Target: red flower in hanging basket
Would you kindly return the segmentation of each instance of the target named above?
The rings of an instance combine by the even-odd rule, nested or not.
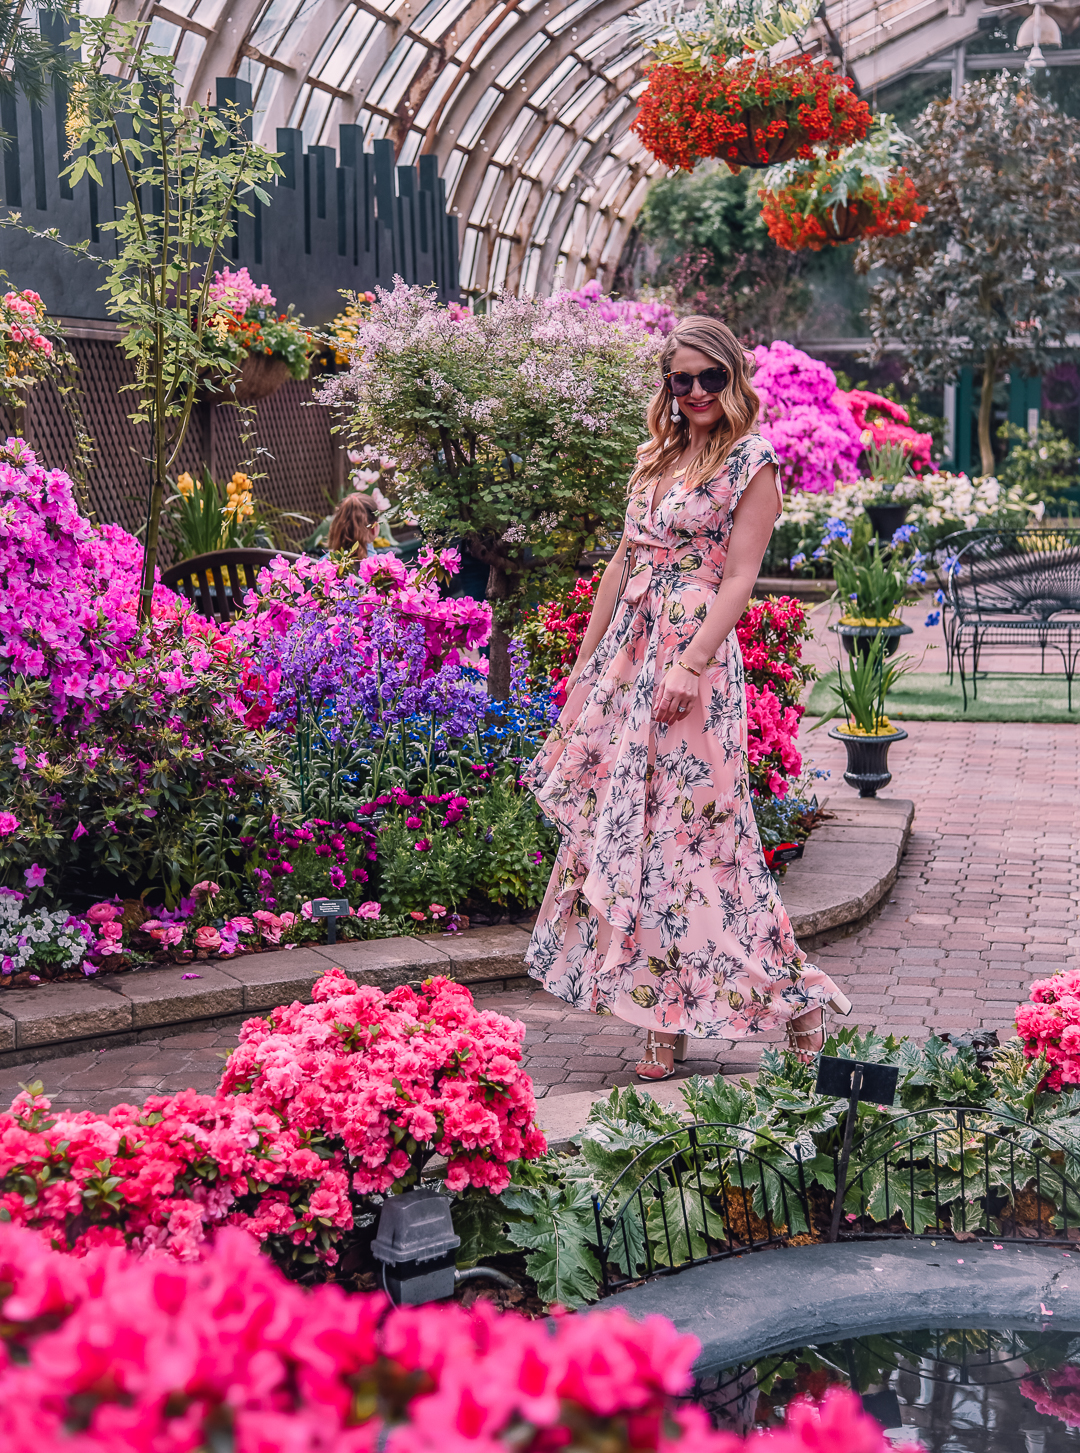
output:
[[[653,67],[632,130],[659,161],[673,169],[692,170],[698,161],[709,156],[724,160],[734,172],[743,166],[761,168],[796,157],[812,158],[814,145],[826,144],[829,156],[866,136],[871,120],[870,108],[856,96],[851,80],[837,74],[829,61],[798,56],[770,65],[756,54],[732,63],[713,63],[691,70],[667,61]]]
[[[830,200],[830,188],[809,170],[778,190],[759,189],[763,217],[770,236],[780,247],[793,251],[804,249],[819,251],[826,246],[850,242],[867,236],[903,234],[925,215],[927,208],[918,202],[917,192],[909,175],[901,167],[882,185],[868,178],[857,191],[848,187],[846,202]]]

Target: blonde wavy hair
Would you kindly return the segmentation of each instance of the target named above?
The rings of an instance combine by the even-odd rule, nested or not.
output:
[[[760,409],[760,398],[750,382],[756,364],[729,328],[720,321],[700,314],[681,318],[667,338],[660,356],[661,373],[670,371],[675,352],[681,345],[694,348],[727,370],[728,384],[719,397],[723,412],[706,445],[685,474],[688,484],[695,484],[717,475],[735,444],[756,426]],[[666,379],[649,405],[646,418],[651,438],[639,448],[637,464],[629,484],[630,494],[656,482],[685,449],[689,439],[689,422],[680,409],[678,420],[672,418],[671,406],[674,396]]]

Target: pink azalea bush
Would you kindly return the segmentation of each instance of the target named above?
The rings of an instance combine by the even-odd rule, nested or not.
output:
[[[563,299],[576,302],[584,309],[591,310],[602,320],[638,329],[653,336],[667,336],[678,322],[678,317],[669,305],[663,302],[618,298],[603,294],[599,280],[593,279],[577,290],[567,291],[557,296]]]
[[[401,986],[390,994],[353,984],[341,970],[333,969],[315,985],[312,1004],[273,1010],[266,1020],[248,1021],[222,1075],[221,1093],[244,1092],[252,1103],[300,1132],[315,1130],[336,1151],[339,1146],[353,1166],[353,1189],[362,1194],[399,1189],[433,1151],[447,1158],[446,1187],[458,1191],[472,1184],[499,1193],[510,1183],[509,1162],[542,1154],[547,1147],[537,1127],[531,1082],[519,1065],[524,1025],[489,1011],[477,1011],[466,987],[441,978],[428,980],[421,995]],[[410,1139],[420,1148],[412,1159],[404,1147]]]
[[[1045,1370],[1036,1375],[1022,1379],[1019,1385],[1021,1394],[1033,1402],[1038,1413],[1059,1419],[1068,1427],[1080,1427],[1080,1367],[1067,1363],[1057,1368]]]
[[[635,1323],[621,1308],[540,1322],[478,1302],[467,1311],[456,1305],[388,1310],[382,1294],[348,1296],[332,1285],[306,1291],[284,1279],[239,1233],[224,1232],[211,1254],[195,1266],[178,1266],[102,1248],[81,1261],[62,1255],[25,1231],[0,1225],[0,1392],[5,1410],[5,1450],[16,1453],[63,1447],[73,1453],[112,1453],[121,1448],[173,1453],[227,1445],[238,1453],[500,1453],[547,1453],[568,1446],[604,1447],[610,1453],[738,1453],[749,1446],[734,1434],[713,1432],[703,1411],[676,1400],[689,1389],[699,1343],[656,1315]],[[818,1407],[806,1400],[791,1404],[786,1428],[756,1436],[751,1446],[762,1453],[887,1453],[883,1434],[852,1393],[834,1388]]]
[[[760,432],[776,449],[780,462],[780,475],[785,492],[831,493],[838,481],[850,482],[858,477],[857,463],[862,449],[861,432],[838,390],[835,375],[827,365],[779,339],[767,348],[759,344],[754,350],[757,368],[752,381],[762,400]]]
[[[1032,982],[1029,992],[1029,1002],[1018,1006],[1015,1017],[1016,1026],[1028,1058],[1033,1059],[1043,1053],[1051,1067],[1043,1086],[1050,1090],[1060,1090],[1063,1086],[1080,1084],[1080,969],[1066,969],[1049,978]]]
[[[22,440],[10,439],[0,449],[0,607],[0,662],[9,681],[0,690],[0,712],[7,698],[12,676],[47,682],[53,715],[58,719],[74,708],[92,714],[114,701],[139,678],[150,673],[163,696],[174,693],[195,676],[214,667],[217,632],[173,593],[159,586],[154,597],[155,630],[141,634],[136,616],[142,564],[142,545],[117,525],[94,526],[79,514],[70,478],[60,470],[45,470]]]
[[[850,412],[861,436],[868,429],[873,444],[880,448],[884,445],[902,445],[907,449],[913,472],[918,475],[931,466],[932,434],[919,432],[910,426],[910,415],[907,409],[887,397],[867,390],[854,389],[849,391],[839,391],[838,395]],[[877,417],[869,418],[872,411]]]
[[[247,1231],[285,1262],[336,1262],[338,1242],[353,1228],[356,1198],[407,1189],[432,1153],[447,1157],[447,1188],[481,1187],[497,1193],[510,1183],[509,1163],[545,1152],[530,1081],[520,1064],[524,1025],[475,1007],[467,988],[440,978],[428,980],[420,994],[402,986],[389,994],[355,983],[333,968],[314,985],[311,1005],[294,1004],[245,1023],[215,1095],[150,1096],[142,1108],[118,1104],[107,1113],[57,1111],[36,1086],[22,1093],[0,1119],[0,1216],[43,1234],[56,1246],[82,1255],[99,1245],[124,1245],[188,1260],[198,1257],[216,1230],[229,1224]]]

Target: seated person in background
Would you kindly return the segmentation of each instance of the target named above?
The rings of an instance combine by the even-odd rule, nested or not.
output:
[[[374,542],[378,534],[378,513],[375,503],[369,496],[354,493],[347,496],[337,507],[330,523],[327,546],[332,553],[349,551],[354,545],[358,546],[357,555],[361,557],[377,554]]]

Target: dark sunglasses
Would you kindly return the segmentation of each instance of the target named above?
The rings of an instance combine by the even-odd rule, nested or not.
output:
[[[685,397],[691,394],[695,379],[699,381],[703,392],[710,394],[720,394],[728,385],[728,371],[723,366],[712,366],[695,375],[687,372],[667,372],[663,376],[675,397]]]

